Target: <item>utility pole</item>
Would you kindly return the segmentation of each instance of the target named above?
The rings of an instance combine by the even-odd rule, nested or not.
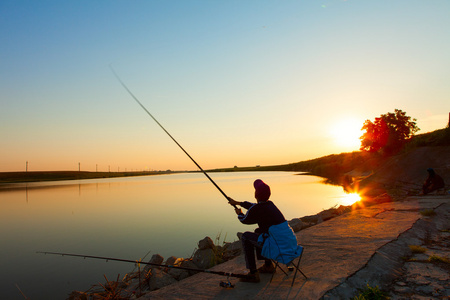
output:
[[[28,172],[28,161],[26,161],[26,172]]]
[[[79,162],[78,166],[79,164],[79,173],[81,170],[81,163]]]
[[[96,163],[96,172],[98,172],[98,165]]]

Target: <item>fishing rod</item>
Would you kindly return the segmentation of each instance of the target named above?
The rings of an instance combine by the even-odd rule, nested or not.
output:
[[[38,251],[35,253],[42,254],[58,255],[65,256],[87,258],[106,260],[106,262],[111,261],[127,262],[128,263],[143,264],[161,267],[179,269],[198,272],[208,273],[213,274],[230,277],[243,278],[247,278],[247,274],[239,274],[231,273],[220,271],[215,271],[204,269],[197,269],[185,267],[171,265],[163,264],[158,264],[149,262],[145,262],[136,260],[132,260],[117,258],[108,257],[96,256],[77,254],[68,253],[52,252],[48,252]]]
[[[228,201],[228,197],[225,193],[213,180],[203,169],[175,139],[158,121],[146,108],[137,98],[125,84],[118,75],[113,68],[111,64],[109,66],[112,72],[120,83],[124,88],[131,96],[141,107],[163,130],[178,146],[192,161],[201,171],[210,181],[221,193],[227,200]],[[237,208],[236,205],[231,205],[235,208]]]

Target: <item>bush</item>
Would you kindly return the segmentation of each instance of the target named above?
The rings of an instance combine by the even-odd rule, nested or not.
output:
[[[406,152],[418,147],[431,146],[450,146],[450,128],[445,128],[428,133],[417,135],[412,138],[406,146],[403,151]]]
[[[417,254],[425,253],[427,250],[426,248],[416,245],[409,245],[409,247],[412,253]]]
[[[380,290],[378,286],[372,287],[368,284],[367,285],[365,289],[358,289],[360,290],[360,294],[352,298],[352,300],[381,300],[390,299],[387,293]]]
[[[431,255],[428,260],[430,262],[438,262],[445,263],[449,264],[450,263],[449,259],[435,255]]]
[[[429,217],[436,215],[435,211],[432,209],[427,209],[420,212],[420,213],[422,216]]]

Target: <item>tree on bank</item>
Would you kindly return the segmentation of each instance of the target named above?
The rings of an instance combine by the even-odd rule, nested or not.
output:
[[[398,152],[413,135],[420,129],[416,125],[416,119],[413,119],[401,110],[395,109],[394,113],[381,114],[379,118],[375,118],[374,122],[367,120],[364,123],[362,130],[367,131],[360,137],[361,141],[361,145],[360,150],[371,152],[378,152],[385,155],[389,155]]]

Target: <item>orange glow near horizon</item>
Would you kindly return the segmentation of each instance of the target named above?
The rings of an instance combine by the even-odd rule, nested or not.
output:
[[[361,200],[361,196],[357,193],[349,193],[344,196],[342,200],[342,205],[351,205]]]

